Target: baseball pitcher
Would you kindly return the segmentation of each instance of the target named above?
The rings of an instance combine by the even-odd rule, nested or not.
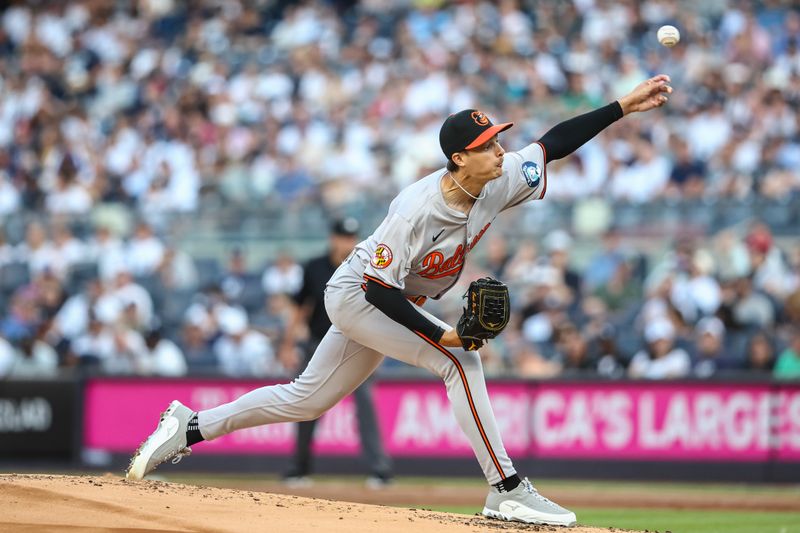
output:
[[[513,125],[509,123],[494,124],[483,112],[470,108],[447,117],[440,130],[439,143],[448,164],[403,190],[391,203],[386,218],[368,238],[358,244],[329,280],[323,300],[332,324],[302,375],[290,383],[258,388],[229,403],[198,413],[174,400],[161,416],[157,428],[134,454],[126,477],[139,480],[166,460],[178,460],[191,452],[189,446],[245,428],[266,424],[316,419],[361,384],[387,356],[427,369],[442,378],[459,425],[468,438],[490,487],[483,512],[488,517],[532,523],[571,525],[576,522],[575,514],[539,494],[528,480],[519,476],[505,449],[488,398],[478,348],[501,331],[508,319],[508,293],[503,284],[485,277],[471,284],[464,314],[455,328],[427,312],[422,306],[427,298],[438,298],[456,283],[469,253],[476,246],[499,213],[527,201],[543,199],[547,186],[546,163],[567,156],[625,114],[650,110],[664,105],[672,91],[667,75],[658,75],[641,83],[627,95],[603,107],[558,124],[537,141],[516,152],[505,153],[497,135]]]

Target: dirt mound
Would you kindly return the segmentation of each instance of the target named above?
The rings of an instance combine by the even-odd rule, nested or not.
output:
[[[307,498],[301,496],[195,486],[155,481],[131,482],[109,475],[101,477],[89,476],[23,475],[0,475],[0,493],[4,502],[0,509],[0,531],[13,533],[24,532],[91,532],[106,531],[140,533],[184,531],[207,533],[254,531],[306,532],[323,533],[332,531],[389,533],[517,531],[588,533],[606,533],[620,530],[589,527],[578,527],[567,530],[557,527],[514,524],[463,515]]]

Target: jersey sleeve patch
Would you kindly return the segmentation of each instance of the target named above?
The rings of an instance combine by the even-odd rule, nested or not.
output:
[[[521,173],[529,188],[534,189],[538,187],[542,177],[542,168],[537,163],[530,161],[525,161],[521,167]]]
[[[393,258],[393,254],[390,248],[386,244],[380,243],[377,247],[371,260],[371,265],[377,269],[383,269],[389,266],[392,262]]]

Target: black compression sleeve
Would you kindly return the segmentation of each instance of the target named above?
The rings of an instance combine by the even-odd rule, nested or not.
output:
[[[538,141],[545,147],[547,162],[565,157],[573,152],[614,122],[624,116],[619,102],[615,101],[603,107],[567,120],[558,124],[552,128]]]
[[[382,285],[372,280],[367,280],[365,299],[393,320],[413,331],[421,333],[434,342],[438,342],[442,337],[444,330],[415,309],[413,304],[406,299],[399,289]]]

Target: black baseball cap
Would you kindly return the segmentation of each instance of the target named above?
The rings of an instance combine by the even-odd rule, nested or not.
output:
[[[348,236],[355,236],[359,233],[360,226],[359,222],[353,217],[347,217],[333,221],[331,228],[331,233],[335,235]]]
[[[449,161],[453,154],[465,150],[473,149],[483,144],[497,134],[511,127],[514,123],[493,124],[486,114],[479,110],[473,109],[466,109],[451,115],[445,120],[440,130],[439,137],[441,149]]]

